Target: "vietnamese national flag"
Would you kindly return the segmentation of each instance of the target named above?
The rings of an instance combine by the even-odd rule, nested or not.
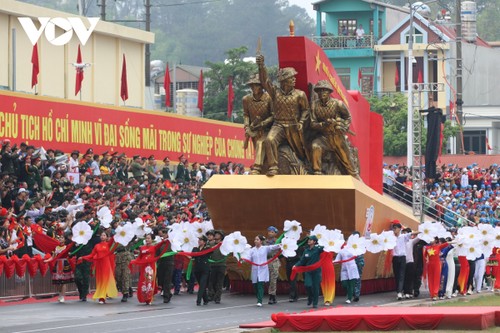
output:
[[[453,101],[450,100],[449,104],[450,114],[450,120],[453,119],[454,113],[454,105]]]
[[[421,69],[420,69],[418,73],[417,83],[423,83],[423,77]]]
[[[228,83],[228,96],[227,111],[227,115],[230,120],[232,116],[234,97],[234,93],[233,88],[232,79],[230,76]]]
[[[77,64],[76,68],[76,72],[75,91],[75,96],[80,92],[83,79],[84,79],[84,74],[83,67],[79,66],[84,64],[83,63],[81,53],[80,45],[78,45],[78,51],[76,63]]]
[[[362,76],[361,68],[359,68],[358,71],[358,86],[361,86]]]
[[[171,99],[170,101],[171,95],[171,91],[170,87],[171,83],[169,72],[169,67],[167,62],[164,79],[165,99],[165,106],[167,107],[171,107]]]
[[[489,140],[487,136],[485,137],[486,139],[486,146],[488,151],[493,149],[491,147],[489,144]]]
[[[121,78],[121,84],[120,95],[123,101],[125,102],[128,98],[128,89],[127,78],[126,61],[125,54],[123,54],[123,60]]]
[[[399,69],[396,65],[395,78],[394,80],[395,86],[398,86],[400,81]]]
[[[203,114],[203,108],[204,90],[204,84],[203,73],[201,69],[198,83],[198,102],[197,106],[201,113],[202,112]]]
[[[32,88],[36,85],[38,84],[38,79],[37,77],[39,73],[39,66],[38,49],[37,44],[36,42],[34,46],[33,46],[31,62],[32,64]]]

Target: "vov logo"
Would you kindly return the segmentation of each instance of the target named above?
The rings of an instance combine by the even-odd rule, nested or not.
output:
[[[38,30],[31,18],[27,17],[19,17],[18,19],[32,44],[35,45],[44,31],[46,38],[52,45],[59,46],[67,44],[71,39],[73,35],[73,32],[75,32],[82,45],[85,45],[96,26],[100,18],[87,18],[90,24],[90,28],[88,30],[80,17],[70,17],[66,18],[58,17],[54,18],[46,17],[41,17],[37,18],[40,24],[40,28]],[[64,31],[61,35],[56,36],[56,26]]]

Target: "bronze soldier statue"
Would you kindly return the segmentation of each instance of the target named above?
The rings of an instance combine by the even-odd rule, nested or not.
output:
[[[329,97],[333,90],[329,82],[325,80],[321,80],[315,85],[314,90],[318,95],[318,98],[314,99],[311,108],[311,128],[319,132],[319,135],[312,142],[312,166],[315,175],[322,175],[322,158],[325,151],[333,152],[339,168],[342,174],[347,174],[359,178],[357,170],[353,165],[351,161],[349,147],[345,135],[349,131],[349,127],[351,123],[351,116],[349,111],[342,101]]]
[[[303,126],[306,121],[309,117],[309,103],[306,94],[302,91],[295,88],[295,76],[297,73],[294,68],[288,67],[279,70],[278,75],[279,87],[272,84],[268,78],[263,55],[257,55],[256,60],[259,70],[259,77],[263,87],[271,95],[274,122],[270,131],[264,143],[266,153],[266,157],[269,164],[267,175],[272,176],[278,174],[278,148],[280,144],[286,140],[292,150],[299,159],[303,161],[307,161],[308,155],[304,145]]]
[[[266,138],[273,121],[271,106],[271,99],[268,93],[263,91],[263,88],[258,75],[258,74],[252,76],[246,84],[250,87],[253,93],[244,96],[242,100],[243,108],[245,134],[246,138],[245,143],[245,147],[250,139],[252,140],[255,150],[255,160],[252,174],[261,174],[262,168],[265,158],[264,145],[264,141]]]

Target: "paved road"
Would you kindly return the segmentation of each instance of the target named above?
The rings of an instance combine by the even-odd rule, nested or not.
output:
[[[86,304],[75,300],[68,300],[63,304],[51,302],[17,305],[13,303],[9,306],[0,307],[0,333],[32,333],[36,332],[59,333],[106,333],[119,332],[176,333],[201,332],[218,329],[225,331],[238,327],[242,323],[250,323],[269,320],[272,313],[279,312],[299,312],[307,309],[306,300],[302,299],[296,303],[289,303],[285,296],[278,297],[279,303],[275,305],[265,305],[261,308],[256,307],[256,300],[254,296],[233,294],[224,292],[221,304],[210,303],[205,306],[195,306],[195,295],[184,294],[174,296],[170,304],[163,304],[160,297],[156,298],[154,304],[149,306],[138,303],[135,297],[127,303],[121,303],[119,298],[111,300],[106,304],[102,305],[90,300]],[[396,301],[393,292],[362,296],[360,303],[345,304],[342,295],[335,299],[334,306],[371,306],[387,304]]]

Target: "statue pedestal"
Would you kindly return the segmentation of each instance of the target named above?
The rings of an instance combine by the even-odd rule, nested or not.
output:
[[[404,225],[416,230],[418,226],[418,220],[413,216],[410,208],[387,196],[381,195],[362,182],[350,176],[278,175],[271,178],[263,175],[257,176],[215,175],[203,186],[203,194],[215,227],[223,230],[226,234],[239,230],[253,247],[253,238],[259,234],[267,235],[267,228],[272,225],[282,231],[284,220],[298,220],[302,225],[304,232],[313,228],[318,224],[326,225],[328,229],[341,229],[346,239],[355,230],[364,235],[365,231],[379,233],[389,228],[392,220],[397,219]],[[388,272],[384,272],[384,255],[368,253],[364,256],[366,263],[363,274],[363,280],[370,280],[388,277]],[[373,205],[374,214],[373,223],[367,226],[367,210]]]

